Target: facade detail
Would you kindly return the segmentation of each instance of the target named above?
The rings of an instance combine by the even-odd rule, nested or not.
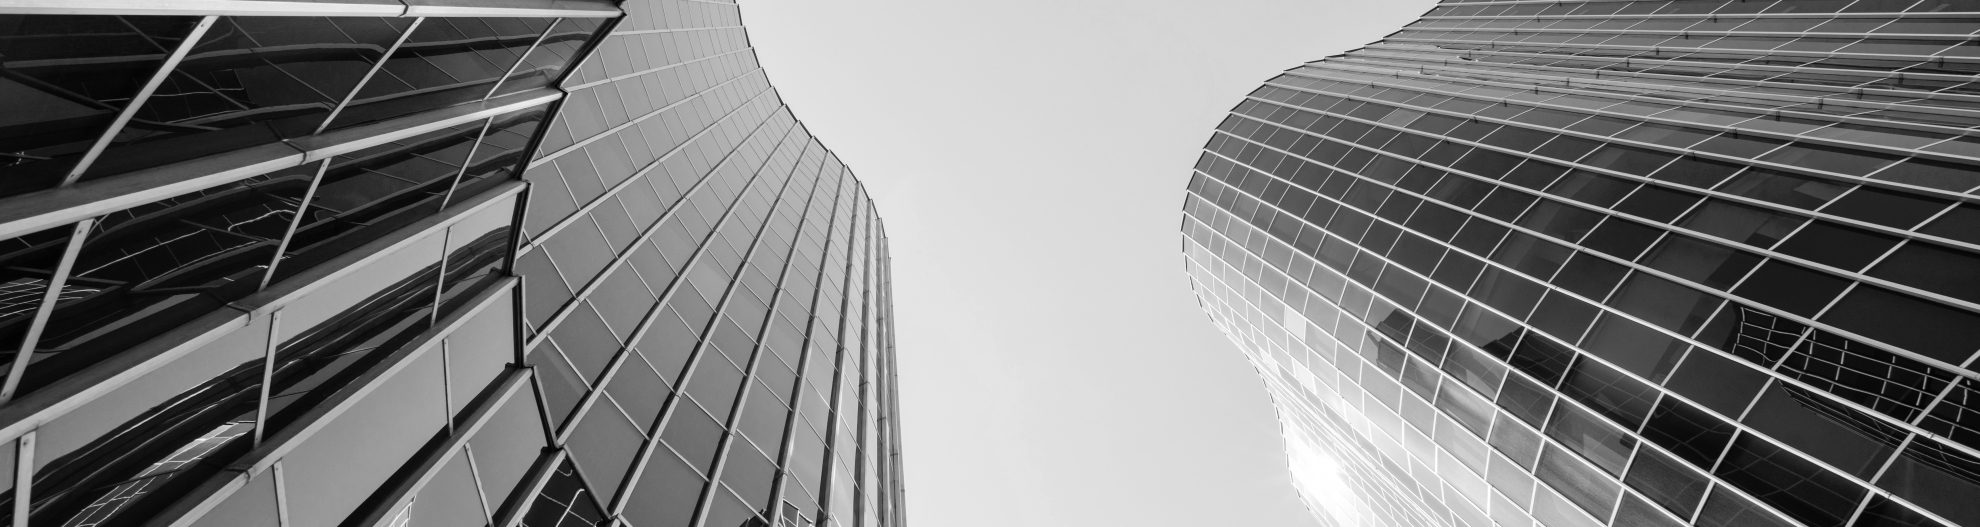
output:
[[[1980,3],[1956,0],[1444,1],[1416,22],[1365,48],[1293,68],[1249,94],[1211,136],[1189,185],[1182,224],[1186,270],[1202,306],[1258,369],[1279,409],[1294,483],[1323,524],[1444,526],[1980,526],[1980,177],[1980,49],[1974,38]]]
[[[12,526],[234,525],[304,526],[902,526],[887,239],[862,185],[785,108],[754,59],[735,4],[700,0],[415,0],[57,2],[0,0],[0,475],[0,524]]]

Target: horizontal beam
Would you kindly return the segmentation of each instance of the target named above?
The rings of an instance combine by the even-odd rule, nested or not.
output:
[[[546,104],[562,96],[558,90],[546,88],[340,130],[283,143],[267,144],[81,183],[68,187],[42,191],[0,199],[0,239],[5,239],[221,185],[449,127]]]

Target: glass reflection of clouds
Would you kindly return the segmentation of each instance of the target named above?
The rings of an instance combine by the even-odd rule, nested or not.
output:
[[[1359,500],[1355,494],[1353,485],[1347,480],[1339,463],[1330,453],[1295,433],[1288,422],[1285,435],[1288,459],[1294,483],[1309,507],[1323,521],[1331,520],[1336,526],[1354,526],[1362,524]]]

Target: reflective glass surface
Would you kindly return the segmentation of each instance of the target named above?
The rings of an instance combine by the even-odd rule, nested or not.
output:
[[[200,525],[788,525],[862,527],[900,524],[887,240],[873,203],[847,169],[790,115],[756,63],[734,4],[675,0],[614,1],[496,2],[502,6],[558,9],[572,18],[487,16],[487,2],[408,2],[439,9],[424,17],[0,15],[0,207],[31,203],[25,193],[53,189],[122,204],[87,208],[87,217],[29,218],[37,228],[0,238],[0,379],[0,410],[27,420],[1,450],[0,521],[106,527],[160,521]],[[528,96],[557,100],[524,108]]]
[[[1968,227],[1980,152],[1971,148],[1973,58],[1952,51],[1971,27],[1934,25],[1940,14],[1980,10],[1955,1],[1485,2],[1445,0],[1416,23],[1365,48],[1293,68],[1250,93],[1217,128],[1197,162],[1184,204],[1184,255],[1200,304],[1261,372],[1280,409],[1294,480],[1324,525],[1955,525],[1971,523],[1972,507],[1941,498],[1980,481],[1963,463],[1975,458],[1970,382],[1980,341],[1968,261],[1980,255]]]

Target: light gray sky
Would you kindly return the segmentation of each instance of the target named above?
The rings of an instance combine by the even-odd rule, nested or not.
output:
[[[1243,95],[1281,70],[1374,41],[1429,9],[1432,0],[976,0],[743,0],[743,17],[763,65],[792,111],[867,184],[892,240],[909,519],[917,527],[1303,526],[1312,524],[1290,485],[1276,422],[1262,383],[1234,346],[1217,333],[1189,293],[1180,252],[1180,207],[1190,168],[1214,126]]]

